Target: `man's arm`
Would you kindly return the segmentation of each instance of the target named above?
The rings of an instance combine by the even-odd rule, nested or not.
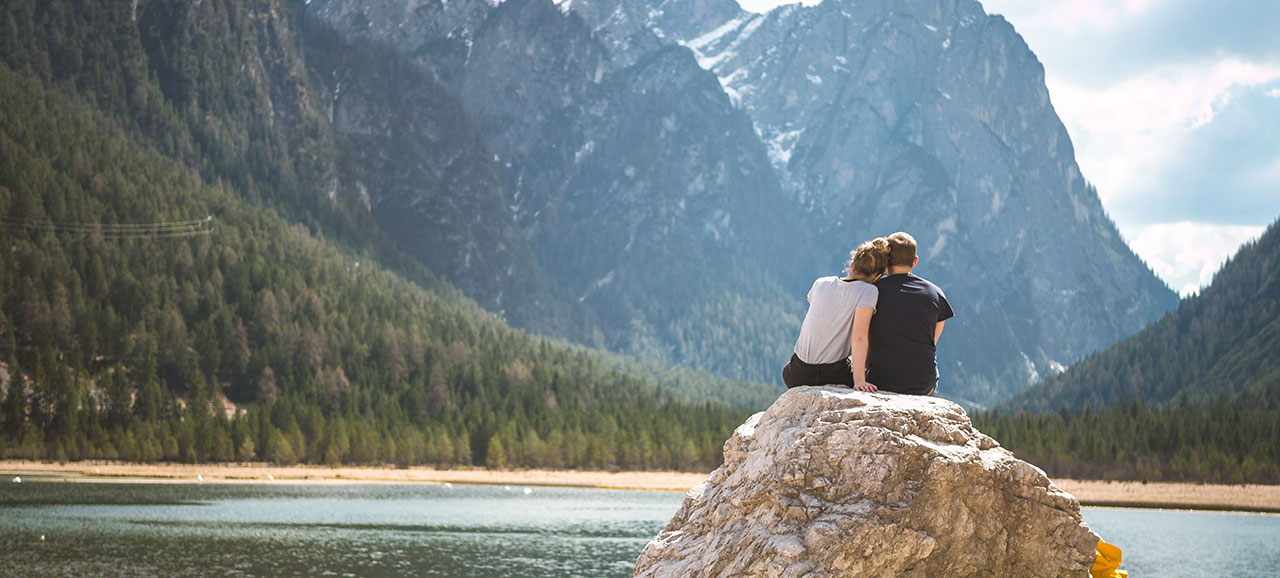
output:
[[[934,344],[936,345],[943,331],[945,323],[945,320],[937,322],[935,329],[934,340]]]

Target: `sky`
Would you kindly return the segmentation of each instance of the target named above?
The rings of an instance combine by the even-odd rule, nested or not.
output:
[[[1052,104],[1071,136],[1082,173],[1097,189],[1102,203],[1133,250],[1173,289],[1186,297],[1209,283],[1222,262],[1280,217],[1280,25],[1280,2],[1267,0],[983,0],[987,13],[1004,15],[1044,65]],[[738,0],[745,9],[763,12],[780,3],[775,0]]]

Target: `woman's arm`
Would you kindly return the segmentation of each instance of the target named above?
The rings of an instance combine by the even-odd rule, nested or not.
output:
[[[851,363],[855,390],[870,392],[877,392],[878,388],[865,380],[866,360],[869,342],[869,326],[871,318],[875,312],[874,308],[859,307],[855,310],[851,338]]]

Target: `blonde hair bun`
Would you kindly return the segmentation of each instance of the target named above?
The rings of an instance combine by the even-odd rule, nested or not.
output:
[[[848,267],[849,274],[848,279],[870,279],[884,272],[888,267],[890,248],[888,240],[882,236],[859,245],[851,254],[851,258]]]

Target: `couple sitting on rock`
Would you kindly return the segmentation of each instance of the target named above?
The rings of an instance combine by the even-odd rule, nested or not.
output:
[[[931,396],[937,387],[939,376],[936,360],[936,346],[945,322],[954,315],[944,294],[936,285],[911,273],[918,262],[916,241],[908,233],[898,232],[886,237],[865,242],[852,252],[848,276],[843,279],[833,276],[816,279],[808,295],[810,304],[792,357],[783,369],[783,379],[788,388],[806,385],[842,385],[866,392],[884,391]]]

